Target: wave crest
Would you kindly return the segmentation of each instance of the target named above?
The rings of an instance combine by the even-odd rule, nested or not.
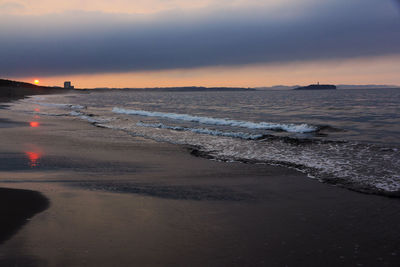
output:
[[[255,122],[244,121],[228,119],[215,118],[209,117],[195,116],[187,114],[168,113],[160,112],[155,112],[140,110],[126,109],[114,107],[112,111],[119,114],[136,115],[142,116],[153,117],[165,118],[184,121],[194,122],[202,124],[224,126],[240,127],[244,128],[253,129],[260,129],[278,131],[283,131],[291,133],[309,133],[318,131],[318,127],[306,124],[285,124],[262,122],[257,123]]]

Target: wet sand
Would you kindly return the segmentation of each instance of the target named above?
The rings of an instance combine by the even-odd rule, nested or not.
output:
[[[77,119],[58,117],[35,117],[39,127],[31,127],[32,114],[19,114],[6,109],[0,111],[0,118],[10,124],[0,130],[0,172],[0,187],[36,190],[51,200],[49,208],[35,216],[17,233],[0,246],[0,265],[45,266],[397,266],[400,261],[400,200],[393,198],[363,194],[321,183],[293,170],[266,165],[218,162],[190,155],[188,148],[154,142],[109,129],[100,129]]]
[[[29,190],[21,190],[5,188],[0,188],[0,244],[9,238],[35,214],[44,210],[48,207],[49,202],[43,195],[37,192]],[[25,88],[0,87],[0,110],[6,108],[8,103],[11,101],[24,98],[28,95],[50,93],[50,89],[37,88],[39,89]],[[12,127],[16,125],[26,125],[24,122],[20,123],[8,120],[9,119],[0,119],[0,129],[5,128]]]

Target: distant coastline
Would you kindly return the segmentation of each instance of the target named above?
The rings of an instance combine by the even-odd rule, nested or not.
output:
[[[253,91],[257,90],[255,88],[233,87],[213,87],[191,86],[184,86],[182,87],[163,87],[141,88],[110,88],[106,87],[102,88],[92,88],[78,89],[81,90],[120,90],[141,91],[153,91],[157,92],[161,91],[172,92],[184,92],[205,91]]]
[[[0,98],[4,98],[4,97],[17,99],[29,95],[44,94],[61,93],[72,90],[79,91],[90,91],[94,90],[103,91],[113,90],[146,91],[150,91],[159,92],[163,91],[168,92],[197,92],[235,91],[286,90],[319,90],[352,89],[400,89],[400,86],[396,85],[382,85],[376,84],[356,85],[338,84],[340,85],[318,84],[312,84],[307,86],[293,85],[281,85],[258,87],[226,87],[220,86],[216,87],[194,86],[161,87],[121,87],[123,88],[109,87],[83,88],[65,88],[58,86],[42,86],[29,83],[0,78]]]
[[[356,90],[362,89],[360,90],[367,89],[400,89],[400,86],[396,85],[376,84],[357,85],[339,84],[340,85],[336,85],[337,89],[339,90],[358,89]],[[273,85],[275,86],[255,87],[256,90],[292,90],[303,86],[297,85]]]
[[[40,86],[29,83],[22,82],[9,80],[5,79],[0,79],[0,101],[6,101],[20,99],[30,95],[47,94],[62,93],[70,91],[69,89],[65,89],[60,87],[56,87]]]
[[[335,90],[338,88],[334,85],[326,84],[321,84],[317,83],[319,84],[313,84],[306,86],[299,87],[292,89],[295,90]]]

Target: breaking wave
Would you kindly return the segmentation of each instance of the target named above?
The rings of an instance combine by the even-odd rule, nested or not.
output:
[[[30,103],[36,104],[41,106],[57,108],[66,109],[86,109],[86,106],[79,105],[67,104],[50,103],[40,102],[32,102]]]
[[[94,116],[87,115],[83,113],[76,111],[71,111],[69,115],[76,117],[78,117],[83,120],[85,120],[91,123],[99,123],[104,122],[104,120],[100,120],[95,118],[92,117]]]
[[[161,123],[147,123],[139,122],[135,125],[142,127],[147,127],[163,129],[167,129],[179,131],[189,131],[195,133],[201,134],[205,134],[217,136],[222,136],[227,137],[238,138],[248,140],[256,140],[264,137],[264,135],[260,134],[251,134],[240,132],[227,132],[215,130],[204,128],[192,128],[177,126],[171,126],[165,125]]]
[[[194,122],[202,124],[224,126],[240,127],[245,128],[252,129],[280,131],[285,131],[291,133],[308,133],[318,131],[318,127],[306,124],[284,124],[263,122],[255,123],[257,122],[242,121],[238,120],[226,119],[207,117],[196,116],[185,114],[168,113],[160,112],[153,112],[141,110],[126,109],[114,107],[112,111],[115,113],[131,115],[137,115],[141,116],[154,117],[165,118],[184,121]]]

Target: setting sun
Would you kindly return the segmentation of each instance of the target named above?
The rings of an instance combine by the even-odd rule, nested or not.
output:
[[[35,79],[34,82],[34,84],[39,84],[39,80],[37,79]]]

